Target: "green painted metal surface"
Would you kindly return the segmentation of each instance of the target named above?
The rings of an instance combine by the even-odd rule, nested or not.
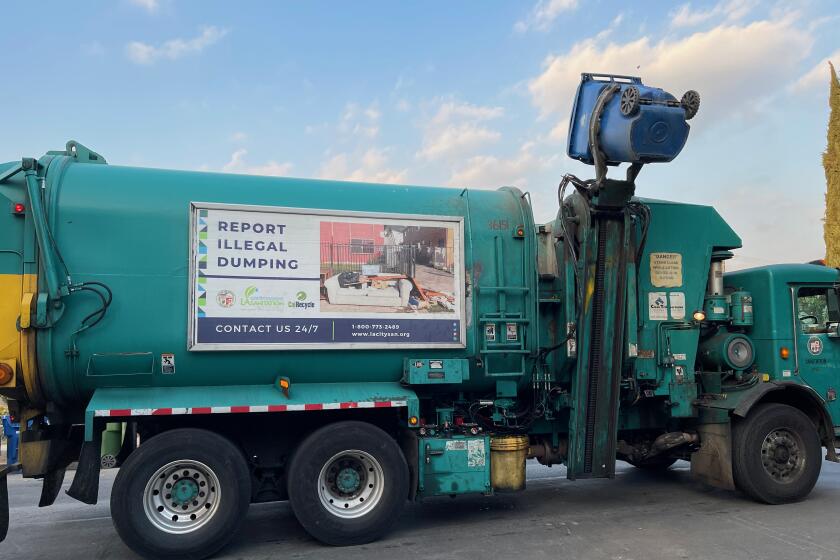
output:
[[[353,383],[293,384],[287,397],[273,385],[247,385],[123,388],[98,388],[85,409],[85,434],[87,441],[93,437],[93,420],[97,411],[123,411],[125,416],[136,416],[138,411],[144,415],[153,415],[156,409],[163,409],[168,414],[179,414],[196,413],[188,409],[222,407],[267,407],[280,405],[290,407],[318,404],[324,405],[344,403],[406,401],[406,416],[418,414],[418,399],[415,392],[394,382],[372,382],[368,383]],[[302,410],[287,410],[271,413],[284,414],[293,414]]]
[[[491,493],[490,474],[490,436],[474,437],[455,436],[449,438],[421,438],[419,445],[419,495],[424,496],[449,495],[467,493]]]
[[[469,362],[465,359],[438,359],[406,358],[404,375],[403,380],[409,385],[460,384],[469,378]]]
[[[631,234],[630,216],[623,210],[633,194],[633,183],[608,181],[602,192],[592,200],[592,224],[584,229],[580,261],[583,291],[583,299],[578,320],[577,361],[572,387],[573,403],[569,428],[569,452],[567,475],[570,479],[593,477],[610,477],[614,475],[617,421],[619,402],[619,384],[624,354],[624,338],[626,299],[627,261],[637,252]]]
[[[730,273],[724,279],[729,288],[747,290],[752,294],[753,302],[754,324],[749,331],[756,350],[756,366],[759,371],[768,375],[769,379],[810,386],[825,404],[831,415],[834,426],[840,426],[840,401],[836,398],[840,387],[840,339],[819,328],[810,333],[798,318],[814,311],[801,309],[799,297],[801,290],[816,291],[829,294],[840,280],[840,273],[837,269],[816,265],[801,264],[768,266]],[[782,357],[782,347],[790,351],[787,358]],[[828,320],[828,308],[822,320]]]
[[[82,319],[100,306],[95,293],[75,293],[62,299],[64,309],[60,318],[52,308],[54,326],[38,332],[38,358],[43,386],[50,400],[66,406],[84,403],[98,387],[172,387],[234,384],[270,384],[277,375],[289,376],[293,383],[370,382],[398,381],[402,376],[404,351],[395,350],[223,352],[187,352],[187,332],[189,241],[189,206],[191,202],[230,203],[335,210],[457,216],[465,219],[465,256],[468,324],[465,349],[427,351],[424,358],[470,358],[481,354],[476,318],[493,315],[519,324],[521,347],[513,371],[521,376],[526,369],[519,359],[535,352],[538,339],[535,297],[536,274],[531,262],[535,255],[533,222],[529,206],[518,190],[508,188],[492,191],[399,186],[187,172],[82,164],[69,155],[50,155],[40,160],[45,169],[46,211],[53,236],[74,282],[102,281],[113,291],[113,302],[104,320],[96,327],[75,335]],[[494,387],[488,371],[500,365],[493,355],[470,361],[469,388]],[[175,353],[177,368],[174,376],[161,373],[161,354]],[[49,274],[40,277],[46,292]],[[521,225],[523,236],[514,235]]]

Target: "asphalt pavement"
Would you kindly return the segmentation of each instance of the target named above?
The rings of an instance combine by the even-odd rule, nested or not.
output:
[[[840,464],[824,462],[822,476],[809,498],[801,503],[778,506],[759,505],[738,494],[706,487],[691,480],[687,462],[678,462],[670,471],[659,475],[647,474],[619,461],[616,480],[567,481],[563,467],[548,468],[529,462],[527,491],[509,495],[444,497],[408,505],[393,531],[381,541],[359,547],[331,548],[312,540],[296,522],[287,503],[251,505],[243,530],[216,558],[250,560],[275,558],[347,560],[377,558],[383,560],[421,559],[426,560],[514,558],[642,560],[707,559],[760,559],[777,560],[837,559],[840,555]],[[109,517],[108,496],[116,470],[103,471],[99,505],[89,507],[61,494],[52,508],[37,508],[41,482],[9,476],[11,527],[8,539],[0,545],[0,558],[20,560],[115,559],[136,559],[118,538]]]

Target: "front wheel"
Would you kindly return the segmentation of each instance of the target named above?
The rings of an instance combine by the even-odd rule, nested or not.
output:
[[[288,473],[288,492],[291,505],[297,519],[308,533],[323,543],[339,546],[362,544],[376,540],[389,529],[403,508],[408,495],[408,468],[402,452],[394,439],[378,427],[362,422],[348,421],[328,425],[314,432],[300,444],[294,454]]]
[[[780,504],[801,500],[812,490],[819,476],[822,462],[821,443],[815,426],[805,414],[793,407],[781,404],[762,404],[753,409],[746,418],[733,426],[733,472],[736,486],[755,500],[770,504]]]
[[[206,558],[222,548],[239,529],[250,502],[250,476],[244,456],[229,440],[212,432],[196,429],[176,429],[153,437],[131,453],[123,465],[115,480],[111,496],[111,513],[117,531],[127,546],[142,556],[157,559],[180,558]]]

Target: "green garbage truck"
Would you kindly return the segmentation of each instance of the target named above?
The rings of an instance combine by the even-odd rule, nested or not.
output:
[[[1,530],[25,530],[8,517],[7,472],[44,480],[40,506],[54,503],[70,462],[78,462],[68,495],[89,504],[97,503],[103,432],[109,422],[125,424],[110,507],[116,531],[131,549],[149,558],[207,557],[221,549],[241,526],[250,503],[287,500],[305,531],[329,546],[365,543],[384,535],[408,500],[443,495],[508,492],[524,489],[526,460],[565,465],[568,479],[613,478],[617,458],[643,469],[666,469],[678,459],[689,460],[695,478],[770,504],[801,500],[816,483],[824,456],[833,462],[840,428],[840,307],[838,270],[817,265],[787,264],[723,273],[741,240],[712,207],[636,197],[636,164],[625,180],[563,178],[555,221],[535,224],[528,194],[511,187],[489,190],[419,187],[161,170],[109,165],[103,156],[72,140],[64,149],[0,165],[0,390],[21,423],[20,461],[0,472]]]

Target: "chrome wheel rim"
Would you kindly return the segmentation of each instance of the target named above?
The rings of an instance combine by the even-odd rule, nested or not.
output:
[[[172,462],[158,469],[146,484],[143,499],[144,510],[148,520],[158,529],[167,533],[178,534],[190,533],[198,529],[210,521],[219,509],[220,495],[220,485],[217,475],[205,464],[195,460],[182,460]]]
[[[319,497],[322,505],[330,513],[341,518],[349,519],[362,517],[374,509],[381,500],[384,492],[384,472],[379,462],[369,453],[358,450],[347,450],[336,454],[326,461],[320,472],[317,484]]]
[[[761,451],[762,464],[766,473],[778,483],[791,483],[799,477],[804,470],[806,458],[804,451],[804,444],[801,438],[797,433],[786,428],[779,428],[768,433],[762,442]]]

